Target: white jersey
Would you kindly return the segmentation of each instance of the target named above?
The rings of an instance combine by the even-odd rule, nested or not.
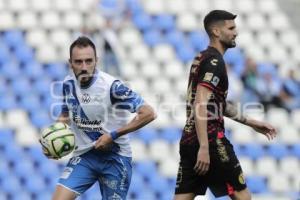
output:
[[[71,121],[70,125],[75,134],[76,147],[74,151],[74,156],[80,155],[92,149],[95,142],[104,132],[108,133],[117,129],[125,125],[128,121],[129,112],[135,112],[144,102],[142,98],[131,90],[118,80],[108,74],[101,71],[96,71],[92,81],[87,87],[81,87],[77,81],[75,76],[73,73],[65,78],[63,85],[64,104],[62,107],[62,112],[68,112]],[[116,139],[114,144],[112,150],[123,156],[131,157],[131,150],[129,142],[129,137],[127,134]]]

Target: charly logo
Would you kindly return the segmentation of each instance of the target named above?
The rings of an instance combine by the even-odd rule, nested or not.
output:
[[[89,103],[91,100],[91,98],[89,94],[85,93],[82,95],[82,102],[85,103]]]

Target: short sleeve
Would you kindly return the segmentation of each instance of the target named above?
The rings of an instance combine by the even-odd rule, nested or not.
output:
[[[143,104],[144,106],[144,101],[141,96],[136,93],[129,88],[120,81],[119,80],[115,80],[117,81],[114,81],[111,87],[110,94],[112,105],[119,109],[122,109],[127,110],[133,113],[137,111]]]
[[[215,90],[219,85],[222,75],[222,74],[224,71],[224,62],[216,57],[211,57],[206,59],[200,64],[200,67],[198,73],[198,84],[199,84],[210,89],[211,90]]]

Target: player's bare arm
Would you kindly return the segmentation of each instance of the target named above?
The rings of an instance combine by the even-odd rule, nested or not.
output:
[[[238,122],[251,127],[256,131],[264,135],[269,139],[267,140],[272,140],[276,135],[277,134],[275,128],[271,125],[265,122],[260,121],[248,118],[249,117],[244,117],[243,115],[239,113],[237,107],[233,102],[229,101],[227,101],[226,104],[226,108],[224,113],[224,117],[225,116],[234,120]]]
[[[138,109],[136,116],[128,123],[128,124],[123,127],[122,127],[116,131],[117,137],[119,137],[126,134],[134,131],[146,125],[155,119],[156,119],[156,114],[151,106],[147,104],[143,105]],[[96,141],[95,148],[98,149],[104,149],[113,142],[113,139],[111,135],[109,134],[104,134]]]
[[[194,104],[194,110],[195,124],[198,140],[200,144],[200,146],[197,157],[197,161],[194,168],[197,174],[202,175],[206,173],[208,171],[210,163],[209,151],[209,147],[207,131],[207,104],[210,97],[212,93],[211,90],[207,89],[207,88],[200,85],[198,85]]]

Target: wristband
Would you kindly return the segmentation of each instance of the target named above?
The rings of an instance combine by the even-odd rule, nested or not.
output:
[[[113,140],[117,139],[119,136],[117,131],[112,131],[111,133],[110,131],[110,136],[111,136]]]

